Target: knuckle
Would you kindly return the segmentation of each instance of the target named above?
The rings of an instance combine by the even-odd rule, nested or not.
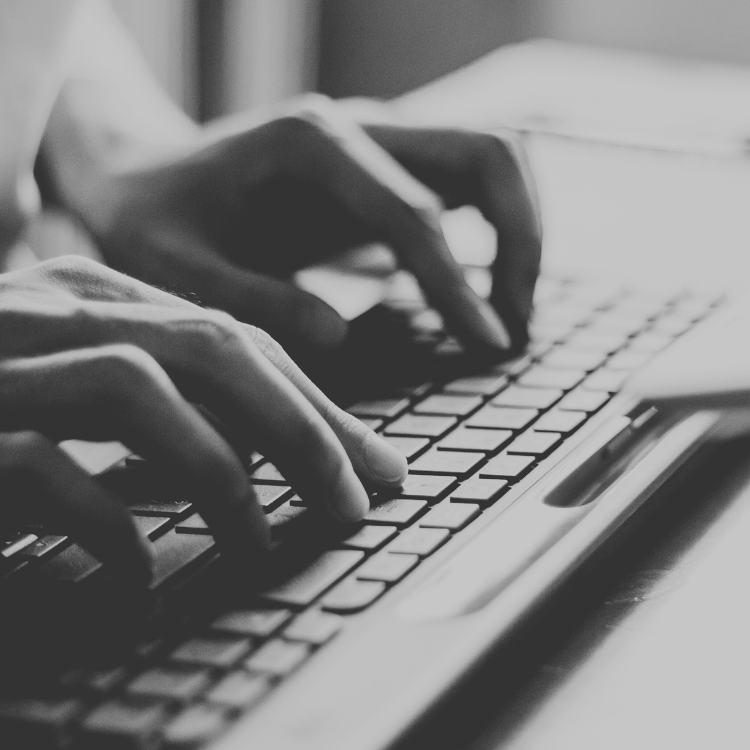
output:
[[[204,361],[215,361],[216,356],[223,356],[240,350],[243,346],[243,339],[241,327],[236,320],[226,313],[215,311],[206,311],[200,317],[192,319],[186,323],[178,323],[183,329],[187,328],[188,336],[192,339],[190,346],[192,354]]]
[[[264,330],[256,326],[246,325],[245,329],[251,343],[273,364],[277,365],[285,361],[285,352],[279,343]]]
[[[166,376],[154,359],[145,351],[132,344],[113,344],[97,348],[87,364],[94,371],[89,373],[95,379],[95,383],[111,396],[117,396],[125,393],[130,389],[135,387],[142,389],[150,386],[153,382]]]

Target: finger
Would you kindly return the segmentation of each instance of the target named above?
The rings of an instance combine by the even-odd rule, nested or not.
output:
[[[302,371],[277,342],[262,330],[251,326],[243,327],[255,345],[269,360],[307,399],[330,426],[345,449],[357,474],[366,480],[384,487],[399,487],[405,479],[408,471],[407,461],[401,453],[367,427],[359,420],[337,407],[323,393]]]
[[[329,511],[340,520],[359,520],[369,510],[369,500],[344,449],[329,425],[295,386],[276,369],[255,347],[239,323],[226,314],[192,307],[184,310],[145,305],[86,303],[75,323],[83,345],[95,346],[114,341],[133,346],[138,351],[146,352],[170,374],[190,398],[205,405],[233,430],[243,431],[258,450],[273,461],[306,500]]]
[[[431,302],[442,312],[448,323],[467,342],[500,349],[508,347],[509,338],[495,311],[470,288],[448,248],[439,223],[440,203],[432,192],[416,180],[360,129],[351,123],[312,114],[308,117],[288,117],[268,125],[269,147],[279,154],[279,168],[287,174],[320,185],[356,216],[390,243],[403,263],[414,273]]]
[[[541,250],[541,227],[538,198],[526,155],[521,143],[511,136],[443,129],[413,128],[385,125],[375,125],[366,127],[367,133],[419,179],[439,193],[451,207],[474,203],[497,231],[497,255],[494,267],[494,283],[491,300],[510,330],[516,343],[526,343],[526,326],[531,310],[534,288],[539,269]]]
[[[150,581],[152,572],[152,559],[149,546],[140,536],[130,514],[119,499],[108,492],[43,435],[28,431],[0,434],[0,475],[4,495],[0,515],[5,518],[40,518],[72,536],[102,561],[113,566],[129,579],[145,584]]]
[[[226,443],[184,399],[159,365],[142,350],[126,345],[110,345],[31,358],[8,360],[0,363],[0,404],[5,422],[12,429],[28,427],[56,438],[118,439],[143,456],[164,467],[189,499],[196,503],[219,542],[226,551],[245,562],[254,563],[259,550],[267,548],[270,536],[264,514],[255,501],[238,458]]]

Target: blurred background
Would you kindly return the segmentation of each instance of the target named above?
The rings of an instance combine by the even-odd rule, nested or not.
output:
[[[746,0],[158,0],[112,0],[114,7],[142,47],[157,76],[175,100],[199,121],[277,101],[305,91],[319,91],[335,97],[360,95],[391,98],[461,66],[502,45],[542,37],[658,53],[678,57],[750,64],[750,2]]]

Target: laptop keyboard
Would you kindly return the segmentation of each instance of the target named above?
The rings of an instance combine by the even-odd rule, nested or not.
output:
[[[376,497],[363,523],[336,537],[297,574],[236,607],[213,611],[210,619],[193,613],[177,626],[148,633],[125,653],[101,665],[71,666],[30,687],[4,686],[0,704],[0,734],[12,747],[57,748],[195,748],[221,733],[235,718],[252,708],[385,593],[487,510],[509,503],[507,491],[561,445],[613,396],[629,373],[709,314],[720,300],[695,294],[646,295],[565,280],[541,279],[538,287],[530,347],[521,358],[474,373],[446,376],[454,367],[436,368],[434,381],[402,388],[395,395],[351,404],[349,411],[378,432],[409,459],[410,473],[401,490],[387,497]],[[201,517],[135,455],[102,477],[126,499],[141,530],[154,544],[156,564],[152,589],[158,593],[182,586],[218,556],[214,541]],[[5,586],[41,580],[77,589],[106,574],[105,567],[74,541],[49,529],[31,528],[7,534],[0,542],[0,575]],[[255,454],[247,460],[248,475],[279,543],[308,510],[275,467]],[[462,347],[443,330],[439,315],[417,301],[393,303],[393,311],[407,320],[415,342],[444,363],[460,361]]]

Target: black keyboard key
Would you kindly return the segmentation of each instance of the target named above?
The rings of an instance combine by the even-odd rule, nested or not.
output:
[[[406,526],[414,520],[427,508],[428,504],[426,500],[406,499],[402,499],[398,498],[389,500],[372,507],[365,517],[365,521],[369,523],[379,524],[394,525],[400,527]]]
[[[451,533],[446,528],[429,528],[413,527],[403,532],[386,548],[388,553],[401,554],[411,554],[426,558],[446,542]]]
[[[82,723],[80,741],[74,746],[83,750],[151,750],[157,746],[157,739],[163,726],[167,722],[168,715],[163,705],[159,703],[132,703],[120,700],[113,700],[102,704],[86,717]]]
[[[176,524],[175,529],[178,533],[209,534],[211,533],[207,524],[199,514],[195,513],[185,519],[177,524]]]
[[[334,550],[323,553],[304,570],[289,580],[263,593],[264,598],[284,606],[303,607],[309,604],[360,563],[364,556],[364,552],[353,550]]]
[[[400,580],[418,564],[420,558],[416,555],[406,554],[394,554],[384,551],[377,554],[362,565],[356,572],[356,577],[361,580],[380,581],[386,583],[394,583]]]
[[[384,428],[384,435],[396,435],[438,438],[442,436],[452,428],[457,422],[456,417],[406,414]]]
[[[290,486],[282,485],[261,484],[253,483],[253,491],[258,502],[267,514],[278,507],[287,499],[291,496],[292,492]]]
[[[352,549],[358,549],[367,552],[377,550],[397,534],[397,528],[394,526],[370,525],[365,525],[354,534],[340,543],[343,546]]]
[[[535,461],[535,456],[517,455],[512,455],[504,453],[489,460],[487,464],[480,470],[480,477],[495,478],[521,478]]]
[[[413,407],[413,413],[460,416],[465,416],[477,408],[483,403],[481,397],[471,396],[440,394],[433,394]]]
[[[0,539],[0,558],[9,558],[36,542],[38,538],[36,535],[24,532],[12,532]]]
[[[342,618],[338,615],[314,609],[305,612],[297,617],[285,628],[283,635],[287,640],[304,642],[318,646],[325,644],[340,630],[343,624]]]
[[[254,483],[287,484],[287,481],[273,464],[267,462],[262,464],[251,473],[250,477]]]
[[[428,447],[430,443],[429,439],[420,437],[386,436],[384,439],[401,453],[410,461],[424,451]]]
[[[562,410],[582,411],[589,413],[596,411],[605,403],[609,400],[610,396],[607,392],[588,391],[578,388],[567,395],[558,403],[556,408]]]
[[[477,503],[481,505],[487,505],[495,500],[508,489],[508,481],[504,479],[491,479],[473,478],[462,484],[450,494],[450,501],[457,503]]]
[[[170,526],[172,522],[169,517],[161,516],[134,516],[135,523],[141,534],[150,539],[156,538]]]
[[[484,461],[485,455],[475,452],[441,451],[433,448],[412,463],[409,472],[431,474],[448,474],[457,477],[465,476],[473,472],[478,465]]]
[[[251,609],[249,610],[236,610],[228,612],[218,618],[212,623],[211,628],[218,631],[251,637],[265,638],[279,630],[291,617],[292,613],[285,609]]]
[[[472,428],[497,429],[519,430],[523,428],[536,418],[539,412],[535,409],[500,407],[491,404],[484,407],[468,419],[465,425]]]
[[[547,454],[560,444],[562,436],[558,433],[552,432],[538,432],[535,430],[531,430],[524,433],[511,443],[507,449],[508,453],[528,454],[541,457]]]
[[[344,614],[348,614],[358,612],[370,605],[380,597],[386,588],[384,583],[376,581],[360,581],[351,576],[343,581],[325,595],[320,602],[322,608],[327,611]]]
[[[82,547],[74,543],[55,556],[43,561],[33,573],[43,579],[69,584],[78,584],[88,579],[102,568],[102,563]]]
[[[241,710],[249,708],[258,702],[271,689],[271,681],[267,675],[249,673],[244,670],[238,670],[227,675],[210,690],[206,696],[207,701],[232,709]]]
[[[47,535],[40,537],[37,541],[21,550],[18,554],[22,557],[41,558],[55,551],[59,552],[64,544],[68,541],[68,537],[59,535]]]
[[[497,451],[512,439],[513,435],[512,431],[502,430],[474,429],[461,426],[436,443],[436,449],[443,451],[477,451],[485,453],[493,453]]]
[[[534,425],[534,430],[539,431],[548,431],[566,434],[570,433],[586,420],[588,413],[581,411],[566,411],[555,409],[543,415]]]
[[[507,384],[508,380],[505,375],[484,375],[470,376],[457,379],[445,384],[442,388],[443,392],[448,393],[464,394],[484,396],[490,396],[496,393]]]
[[[555,388],[536,388],[513,385],[502,392],[491,401],[493,405],[504,407],[523,407],[537,409],[546,409],[561,398],[564,394],[563,390]]]
[[[586,375],[586,371],[581,369],[565,369],[549,368],[537,366],[524,373],[518,380],[519,384],[527,387],[548,388],[554,389],[569,390],[576,386]]]
[[[179,534],[173,529],[157,539],[153,543],[153,549],[155,556],[155,561],[153,579],[151,585],[152,589],[159,587],[171,578],[186,571],[197,562],[215,552],[215,542],[211,536],[192,534]],[[53,558],[53,562],[58,558]]]
[[[191,750],[206,743],[219,734],[224,728],[228,720],[225,710],[221,707],[197,704],[184,709],[173,718],[164,729],[164,750]]]
[[[264,673],[277,676],[285,676],[293,671],[307,659],[311,652],[309,645],[298,642],[291,642],[278,639],[273,639],[265,644],[245,661],[244,666],[253,672]]]
[[[192,509],[192,504],[183,500],[168,501],[146,500],[140,500],[137,502],[129,503],[128,506],[131,512],[138,516],[167,516],[173,518],[178,518],[188,514]]]
[[[197,669],[180,669],[159,667],[151,669],[139,675],[126,686],[125,691],[131,698],[162,699],[182,703],[190,702],[199,696],[208,686],[210,682],[210,674],[207,670]]]
[[[433,501],[437,500],[444,496],[455,484],[457,480],[454,476],[424,475],[414,474],[409,474],[406,479],[399,493],[399,497],[428,500]]]
[[[185,642],[176,648],[170,655],[170,660],[176,663],[223,669],[231,667],[246,655],[251,646],[251,642],[246,638],[223,638],[195,637]]]
[[[385,419],[393,418],[405,410],[409,405],[408,399],[404,398],[397,399],[383,399],[363,401],[359,402],[348,409],[347,411],[357,417],[371,417]]]
[[[463,528],[480,514],[480,506],[476,504],[453,502],[445,500],[431,509],[419,522],[419,526],[430,529],[446,529],[452,531],[457,531]]]
[[[82,707],[78,701],[70,698],[0,698],[0,738],[4,747],[34,750],[38,748],[44,748],[62,746],[71,722],[80,714]]]

